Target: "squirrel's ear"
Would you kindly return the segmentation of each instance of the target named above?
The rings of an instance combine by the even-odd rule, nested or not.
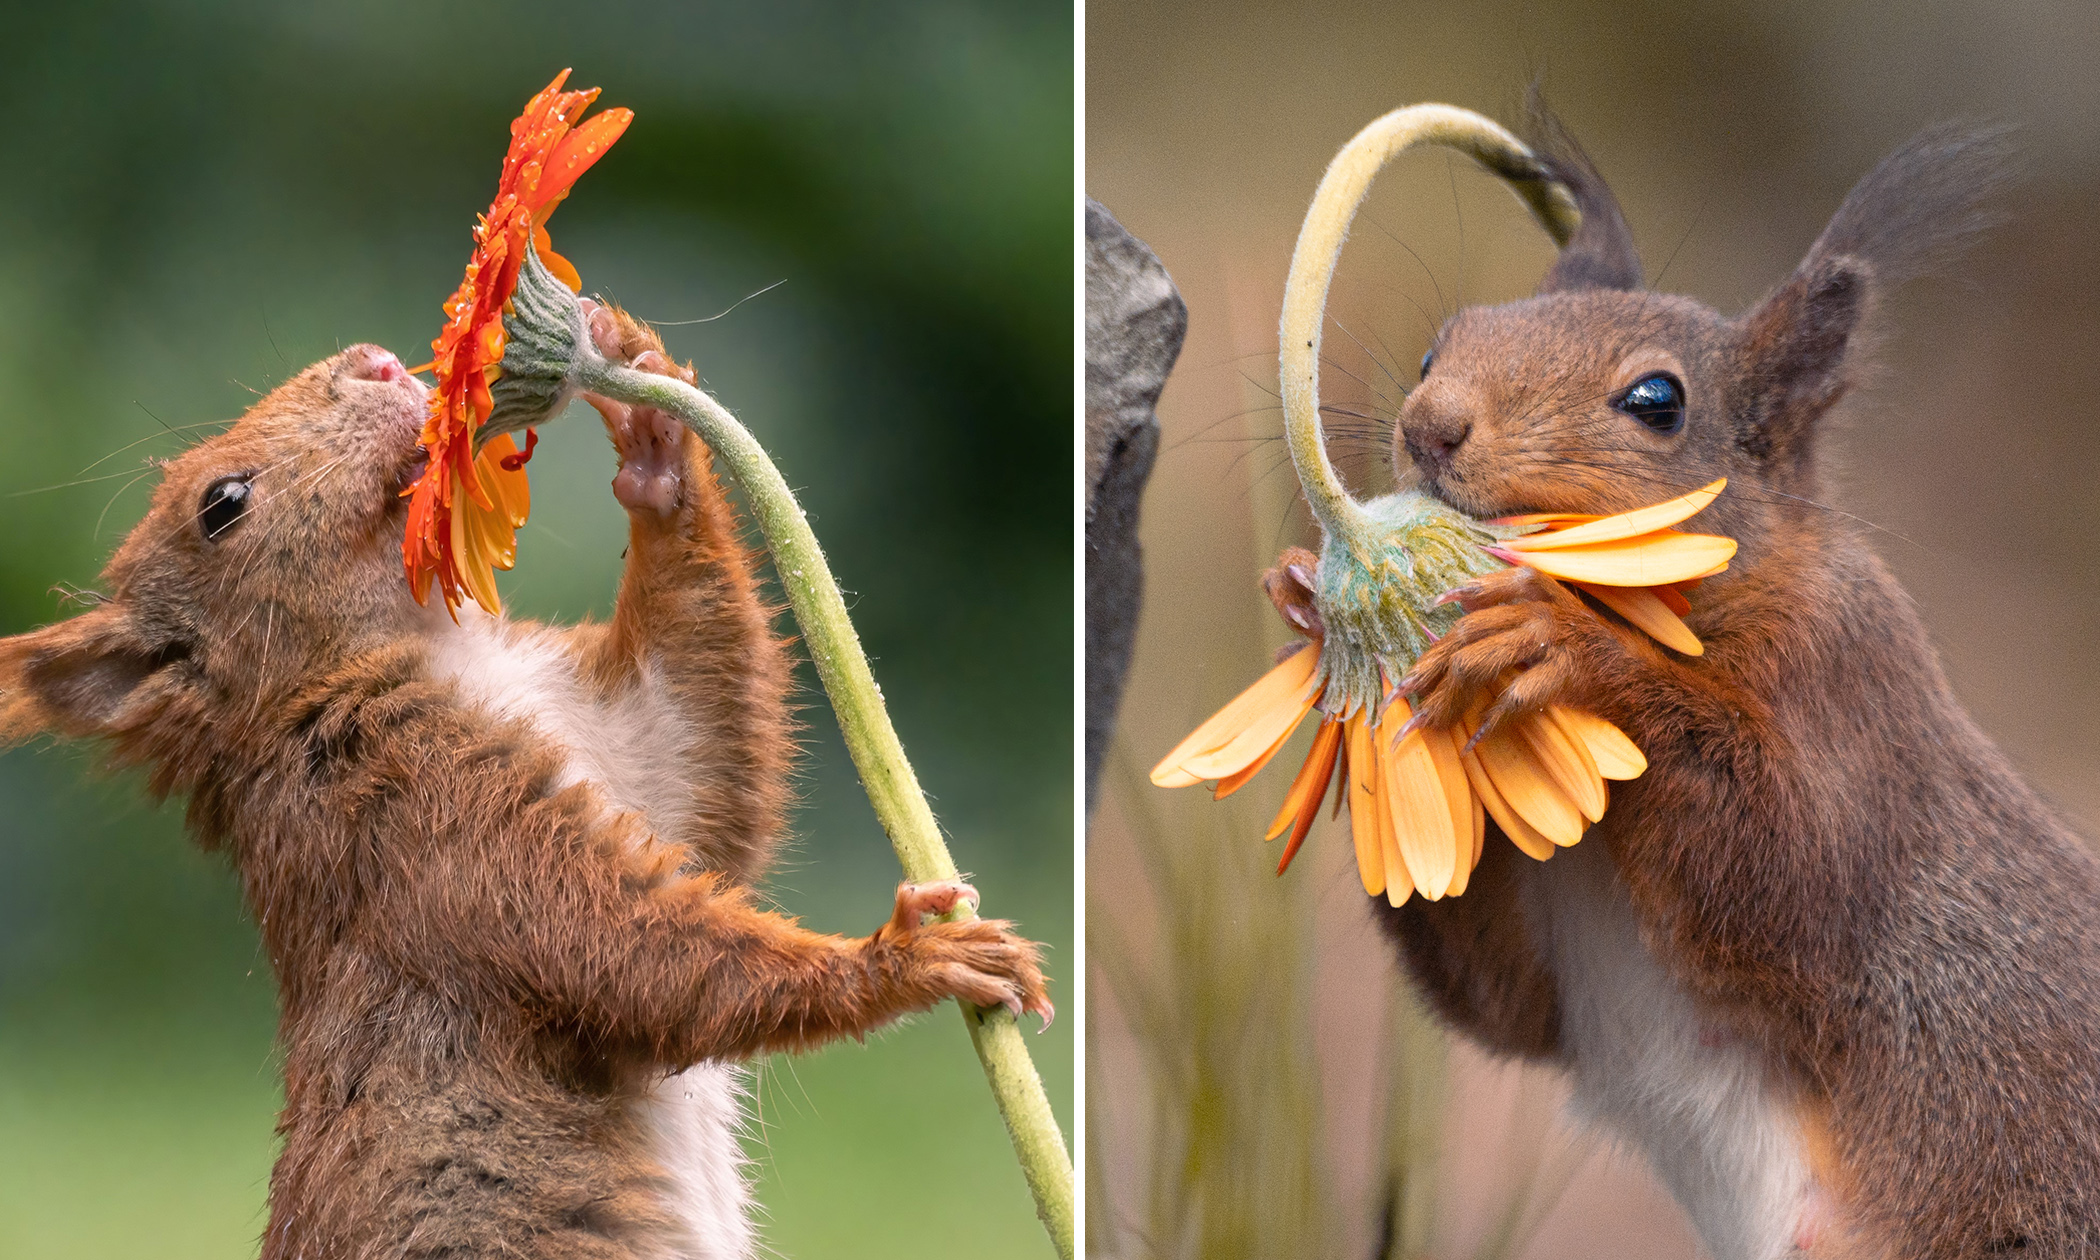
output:
[[[1614,194],[1564,124],[1545,105],[1536,84],[1527,96],[1527,129],[1549,175],[1568,190],[1581,214],[1580,224],[1538,287],[1538,294],[1590,290],[1639,290],[1645,281],[1634,241]]]
[[[0,744],[46,732],[71,736],[110,735],[133,724],[142,685],[158,671],[188,655],[178,647],[154,646],[139,634],[130,615],[116,603],[107,603],[63,622],[0,640]]]
[[[1738,381],[1748,408],[1741,414],[1738,445],[1760,460],[1800,451],[1814,421],[1844,396],[1853,383],[1847,362],[1849,349],[1863,319],[1873,283],[1872,267],[1850,255],[1824,256],[1812,254],[1788,280],[1741,320],[1737,353]]]

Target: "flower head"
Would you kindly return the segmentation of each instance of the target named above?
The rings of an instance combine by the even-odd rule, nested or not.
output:
[[[1427,564],[1418,526],[1395,529],[1376,599],[1347,588],[1357,607],[1381,607],[1386,622],[1417,627],[1416,640],[1355,645],[1375,677],[1375,703],[1358,702],[1347,693],[1354,677],[1335,670],[1337,619],[1329,601],[1339,587],[1329,569],[1351,558],[1323,555],[1313,597],[1321,632],[1185,738],[1151,771],[1154,784],[1173,788],[1215,779],[1215,799],[1236,791],[1274,757],[1310,713],[1322,711],[1312,747],[1267,833],[1270,840],[1290,834],[1278,870],[1286,870],[1335,782],[1347,798],[1360,877],[1367,892],[1398,906],[1417,890],[1430,900],[1462,893],[1482,853],[1488,817],[1523,851],[1539,861],[1576,842],[1606,810],[1608,781],[1634,779],[1646,770],[1646,758],[1626,735],[1600,717],[1556,705],[1479,734],[1485,700],[1451,729],[1409,729],[1412,708],[1390,686],[1390,671],[1409,667],[1435,629],[1432,616],[1454,614],[1409,578],[1458,563]],[[1679,617],[1690,610],[1681,590],[1725,568],[1737,545],[1730,539],[1669,529],[1710,504],[1726,483],[1718,482],[1669,502],[1609,517],[1557,515],[1510,518],[1469,526],[1489,538],[1479,549],[1507,563],[1527,565],[1587,590],[1661,643],[1692,655],[1704,650]],[[1420,516],[1447,534],[1451,524]]]
[[[574,292],[582,287],[575,268],[552,250],[545,223],[576,181],[621,135],[633,117],[631,109],[607,109],[578,127],[577,121],[599,90],[563,91],[566,68],[514,120],[496,197],[474,230],[475,248],[460,286],[443,306],[447,322],[433,345],[435,384],[422,437],[429,465],[408,492],[412,499],[403,549],[404,566],[414,597],[425,603],[434,578],[450,611],[468,596],[490,612],[501,608],[492,569],[513,567],[516,549],[515,530],[527,520],[531,501],[524,467],[537,438],[529,431],[522,451],[508,433],[496,434],[476,447],[475,436],[495,408],[490,389],[507,344],[503,318],[529,247]]]

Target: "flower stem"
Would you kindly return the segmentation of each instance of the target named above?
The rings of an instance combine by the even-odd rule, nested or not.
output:
[[[1356,540],[1365,534],[1369,521],[1341,482],[1326,453],[1319,413],[1318,371],[1325,306],[1334,271],[1356,211],[1379,170],[1402,151],[1421,143],[1441,144],[1468,154],[1509,183],[1557,242],[1563,245],[1579,225],[1579,214],[1566,190],[1549,177],[1535,156],[1512,134],[1483,115],[1452,106],[1426,103],[1391,111],[1366,126],[1337,154],[1323,176],[1298,237],[1288,273],[1280,322],[1280,378],[1287,442],[1310,508],[1326,533]]]
[[[850,755],[908,879],[919,882],[953,879],[959,874],[890,719],[842,597],[806,517],[781,474],[754,437],[727,409],[701,390],[674,379],[588,358],[576,366],[576,388],[632,404],[652,406],[676,417],[704,440],[745,496],[764,535],[778,575],[841,727]],[[981,1009],[959,1002],[966,1026],[998,1104],[1040,1217],[1062,1260],[1074,1257],[1075,1219],[1072,1163],[1015,1017],[1002,1008]],[[971,913],[965,902],[957,917]]]

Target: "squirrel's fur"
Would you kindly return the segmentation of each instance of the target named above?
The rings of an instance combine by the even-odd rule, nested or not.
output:
[[[1515,675],[1495,715],[1564,703],[1607,717],[1646,751],[1650,769],[1621,786],[1578,848],[1539,865],[1493,835],[1464,896],[1376,909],[1422,991],[1449,1023],[1495,1051],[1567,1066],[1579,1102],[1644,1145],[1721,1260],[1791,1252],[1918,1260],[2002,1254],[2061,1257],[2100,1254],[2100,862],[2036,796],[1954,698],[1913,606],[1845,513],[1833,510],[1818,458],[1820,422],[1856,380],[1863,321],[1879,294],[1976,229],[2003,165],[1998,136],[1936,128],[1896,151],[1859,184],[1791,277],[1747,313],[1731,320],[1690,299],[1642,292],[1638,259],[1611,193],[1560,132],[1545,140],[1585,219],[1537,297],[1459,312],[1438,334],[1432,367],[1401,409],[1398,437],[1426,489],[1479,518],[1526,512],[1617,513],[1728,477],[1727,492],[1687,527],[1740,540],[1734,565],[1690,594],[1703,657],[1678,656],[1562,584],[1525,567],[1499,571],[1458,592],[1468,614],[1399,684],[1438,727]],[[1682,431],[1662,434],[1612,406],[1617,393],[1654,371],[1679,377],[1687,399]],[[1279,601],[1293,596],[1280,565],[1267,580]]]
[[[857,1035],[952,996],[1048,1011],[1033,948],[998,922],[920,923],[970,892],[957,884],[900,888],[889,925],[864,940],[816,934],[756,905],[748,888],[780,834],[790,745],[787,660],[704,446],[663,414],[596,400],[623,461],[614,489],[632,518],[625,574],[611,622],[561,629],[415,605],[400,569],[404,485],[414,469],[425,391],[383,349],[357,345],[298,374],[232,426],[169,464],[149,511],[107,568],[108,601],[65,622],[0,642],[0,738],[46,731],[105,740],[115,762],[146,767],[153,792],[185,796],[195,837],[229,855],[279,981],[286,1098],[264,1260],[477,1255],[587,1257],[745,1256],[753,1249],[739,1155],[736,1060]],[[650,330],[610,308],[592,310],[592,334],[605,352],[645,369],[679,375]],[[246,515],[214,539],[199,524],[206,487],[238,474],[252,487]]]

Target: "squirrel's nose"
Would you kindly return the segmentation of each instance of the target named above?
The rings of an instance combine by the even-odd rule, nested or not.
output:
[[[1433,478],[1448,470],[1456,452],[1471,434],[1471,419],[1452,409],[1424,406],[1409,409],[1411,414],[1403,415],[1401,426],[1403,445],[1412,462],[1427,476]]]

